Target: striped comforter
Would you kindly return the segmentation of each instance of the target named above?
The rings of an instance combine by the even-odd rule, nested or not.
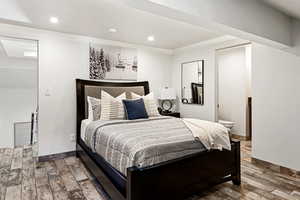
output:
[[[178,158],[198,152],[205,151],[206,149],[200,141],[194,139],[194,136],[184,123],[183,121],[177,118],[165,117],[155,117],[155,118],[132,120],[93,121],[86,129],[85,140],[86,144],[95,152],[99,154],[109,163],[115,168],[126,176],[127,168],[132,166],[143,167],[150,166],[162,162]]]

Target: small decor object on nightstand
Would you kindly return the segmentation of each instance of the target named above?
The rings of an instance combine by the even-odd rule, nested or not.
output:
[[[163,110],[161,111],[165,113],[170,113],[173,106],[173,104],[172,100],[175,100],[176,98],[176,94],[175,89],[166,87],[161,90],[159,99],[162,100],[161,106]]]

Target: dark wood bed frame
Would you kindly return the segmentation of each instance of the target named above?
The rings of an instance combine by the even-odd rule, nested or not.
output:
[[[119,87],[124,87],[143,86],[145,94],[149,94],[149,86],[148,82],[130,82],[125,83],[113,82],[102,82],[76,79],[77,105],[77,136],[76,155],[79,157],[86,167],[94,176],[112,200],[168,200],[183,199],[213,186],[224,182],[231,181],[238,186],[241,182],[240,167],[240,141],[231,141],[232,151],[225,150],[221,151],[217,150],[212,150],[194,154],[177,159],[142,168],[132,167],[127,169],[127,178],[115,172],[116,170],[112,167],[99,155],[92,152],[80,138],[80,133],[81,121],[85,119],[85,99],[84,91],[85,85]],[[123,182],[123,188],[118,184],[118,180]]]

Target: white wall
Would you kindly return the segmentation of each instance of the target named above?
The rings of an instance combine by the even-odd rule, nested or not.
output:
[[[252,45],[248,45],[245,47],[246,65],[246,72],[247,76],[246,81],[247,85],[246,83],[247,95],[248,97],[252,97]]]
[[[155,92],[160,88],[169,85],[168,72],[172,57],[170,51],[162,49],[148,48],[140,46],[80,36],[64,34],[3,24],[0,24],[0,35],[15,36],[13,37],[27,38],[39,40],[39,105],[39,156],[64,152],[75,150],[75,142],[70,140],[70,135],[76,133],[76,107],[75,84],[75,78],[88,78],[89,43],[94,42],[113,45],[118,45],[138,48],[139,62],[138,80],[149,80],[151,89]],[[51,96],[45,96],[46,90],[49,90]]]
[[[252,144],[253,151],[252,156],[259,159],[300,171],[300,160],[298,159],[300,151],[299,144],[300,139],[299,130],[300,96],[299,89],[300,81],[299,77],[300,71],[300,57],[288,52],[258,44],[254,44],[250,52],[248,48],[247,54],[252,56],[252,60],[248,61],[247,67],[252,63],[251,76],[247,78],[251,80],[251,91],[253,100],[252,113],[253,117]],[[183,62],[200,59],[205,59],[204,73],[205,81],[205,102],[204,106],[194,105],[184,105],[179,102],[179,110],[183,117],[192,117],[210,120],[215,120],[215,79],[216,75],[215,66],[215,49],[221,46],[230,46],[230,44],[225,44],[221,45],[212,45],[189,48],[175,51],[173,62],[172,87],[176,88],[178,97],[180,97],[180,64]]]
[[[178,96],[177,107],[183,117],[192,117],[206,120],[215,121],[216,119],[216,55],[216,49],[241,43],[246,42],[241,40],[232,40],[228,41],[221,41],[223,42],[216,41],[216,44],[213,40],[211,43],[205,43],[190,47],[186,48],[178,49],[174,52],[171,78],[172,76],[171,86],[175,88]],[[186,62],[193,61],[196,60],[204,60],[204,105],[182,104],[180,98],[181,100],[181,63]]]
[[[149,81],[150,85],[150,88],[154,93],[156,97],[159,95],[160,89],[170,85],[171,78],[170,74],[170,70],[172,62],[172,56],[170,55],[163,54],[159,52],[155,51],[147,50],[140,49],[138,53],[139,64],[138,75],[138,80],[141,81]]]
[[[252,78],[253,100],[253,129],[252,156],[256,158],[300,171],[300,158],[299,160],[300,150],[299,146],[300,136],[299,132],[300,94],[299,89],[300,81],[299,77],[300,71],[300,58],[292,54],[254,43],[252,51]]]
[[[14,122],[30,122],[31,118],[31,113],[36,110],[37,100],[37,89],[25,89],[17,88],[19,89],[9,88],[0,88],[0,92],[1,96],[0,101],[0,133],[1,137],[0,144],[0,148],[6,148],[4,147],[12,148],[14,145]]]
[[[215,112],[214,114],[215,106],[215,59],[214,54],[215,50],[212,48],[209,49],[200,47],[195,49],[187,50],[175,54],[173,59],[172,78],[172,87],[176,89],[177,95],[179,100],[177,102],[178,108],[180,112],[182,117],[192,117],[201,119],[215,121]],[[188,104],[181,104],[181,64],[184,62],[196,61],[194,60],[204,60],[204,105]]]
[[[225,120],[235,122],[235,125],[231,131],[231,133],[242,136],[246,136],[246,115],[248,91],[248,73],[246,63],[246,47],[238,47],[219,51],[217,53],[218,77],[218,100],[219,106],[218,113],[218,118],[221,120]]]

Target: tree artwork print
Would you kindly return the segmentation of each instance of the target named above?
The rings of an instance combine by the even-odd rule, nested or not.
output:
[[[138,60],[138,53],[137,49],[131,48],[114,46],[94,44],[90,44],[89,53],[90,58],[89,65],[89,69],[90,73],[89,75],[90,79],[103,80],[137,80]]]

